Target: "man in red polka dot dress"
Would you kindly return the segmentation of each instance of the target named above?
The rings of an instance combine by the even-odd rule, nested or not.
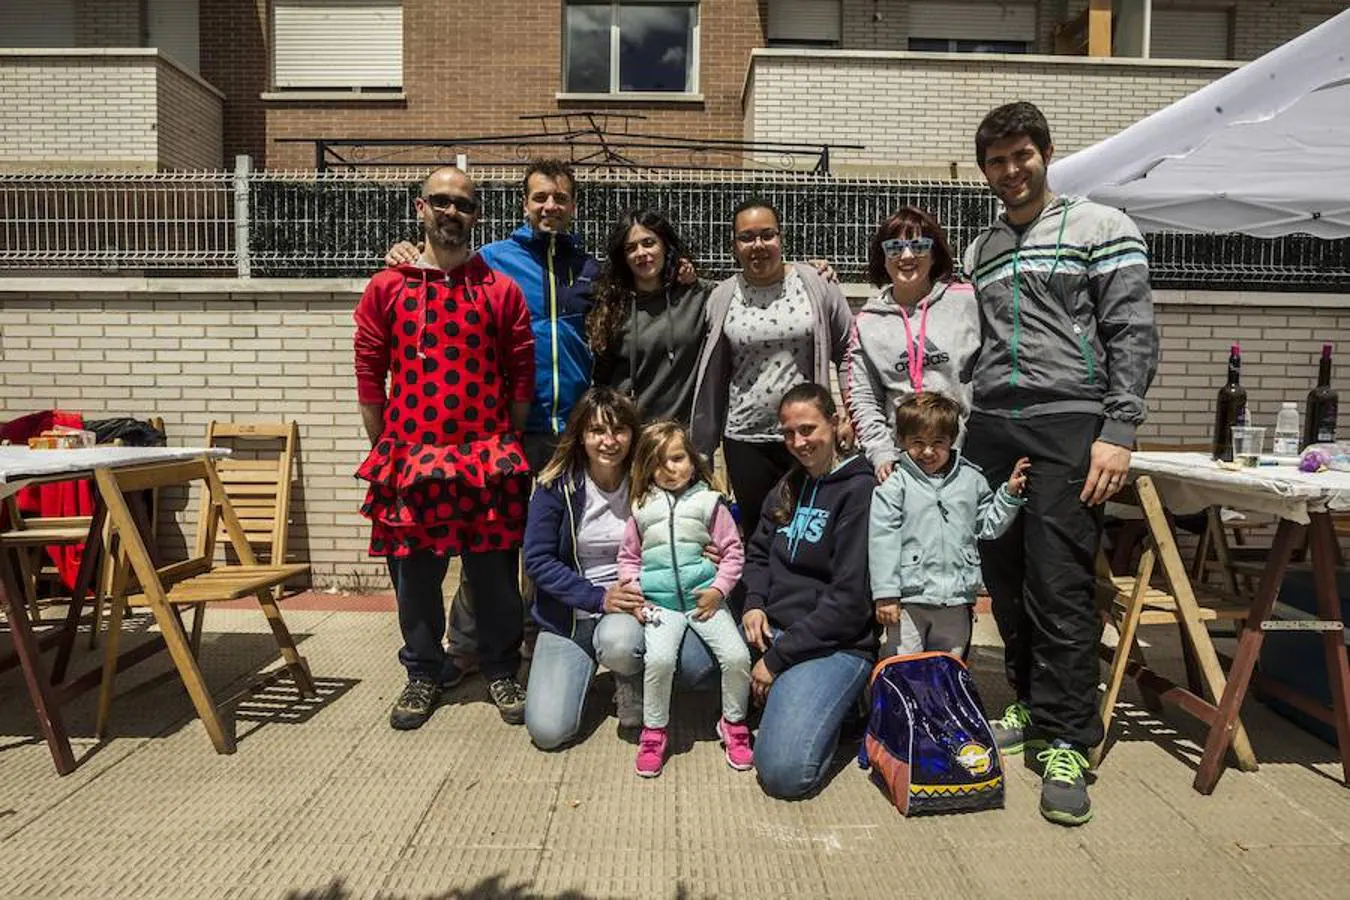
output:
[[[534,344],[526,301],[514,280],[491,269],[470,250],[469,235],[480,208],[475,184],[461,170],[445,166],[427,176],[415,205],[426,236],[425,249],[416,262],[384,270],[371,278],[355,311],[355,369],[363,423],[373,448],[356,475],[370,484],[361,512],[372,522],[371,555],[386,557],[395,592],[404,645],[399,654],[409,680],[390,713],[391,727],[403,730],[422,726],[436,705],[448,667],[442,639],[446,627],[442,584],[451,556],[460,555],[479,627],[480,664],[493,700],[506,722],[520,725],[524,714],[524,691],[517,681],[523,610],[517,576],[531,477],[521,438],[534,389]]]

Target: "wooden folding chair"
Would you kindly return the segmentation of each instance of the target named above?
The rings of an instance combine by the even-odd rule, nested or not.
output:
[[[209,447],[228,446],[235,451],[248,452],[215,461],[216,471],[242,526],[246,538],[257,557],[274,564],[286,564],[292,477],[299,438],[296,421],[249,423],[212,420],[208,425],[205,444]],[[206,552],[201,536],[211,533],[217,523],[207,520],[218,513],[205,504],[199,512],[197,555]],[[195,651],[201,645],[201,608],[194,613],[191,643]]]
[[[23,517],[14,496],[9,496],[3,501],[10,525],[0,533],[0,552],[13,551],[17,566],[19,579],[31,620],[41,622],[42,612],[38,596],[38,581],[44,565],[43,558],[47,546],[69,546],[83,543],[88,535],[90,520],[88,516],[60,517]]]
[[[180,609],[189,605],[200,612],[206,603],[255,596],[266,616],[289,672],[303,696],[314,696],[313,681],[276,604],[273,590],[289,579],[305,573],[308,565],[259,565],[213,464],[206,458],[185,462],[96,471],[96,477],[118,540],[111,614],[96,721],[96,735],[104,734],[112,699],[122,619],[127,607],[148,607],[155,617],[173,661],[218,753],[234,752],[234,735],[226,732],[203,679],[182,624]],[[198,481],[203,482],[204,530],[197,535],[197,553],[186,561],[156,566],[144,540],[150,522],[138,497],[128,502],[129,493]],[[217,524],[222,524],[240,565],[215,564]]]
[[[1151,478],[1142,476],[1112,501],[1140,507],[1147,530],[1137,568],[1132,575],[1115,575],[1100,552],[1097,559],[1097,595],[1105,617],[1119,632],[1116,648],[1102,650],[1111,660],[1110,673],[1100,707],[1105,732],[1109,732],[1115,704],[1126,675],[1131,674],[1147,686],[1162,689],[1160,696],[1207,723],[1213,716],[1213,705],[1190,702],[1206,691],[1212,704],[1217,704],[1225,689],[1225,677],[1205,623],[1221,619],[1243,620],[1249,608],[1237,598],[1191,582],[1182,563],[1164,508]],[[1179,628],[1190,691],[1183,691],[1150,672],[1137,641],[1137,628],[1150,625],[1171,625]],[[1241,769],[1254,769],[1257,763],[1241,721],[1235,723],[1234,751]],[[1100,763],[1106,742],[1091,751],[1092,765]],[[1154,584],[1156,574],[1161,574],[1161,587]]]

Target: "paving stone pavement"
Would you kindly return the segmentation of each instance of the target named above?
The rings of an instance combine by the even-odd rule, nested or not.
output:
[[[1045,823],[1036,812],[1038,779],[1021,761],[1010,760],[1006,810],[904,820],[842,749],[833,779],[819,796],[801,803],[764,797],[751,775],[726,768],[714,736],[716,693],[677,694],[672,730],[673,755],[662,778],[644,781],[632,773],[634,749],[616,735],[611,678],[601,675],[591,695],[581,744],[556,754],[535,751],[523,730],[502,724],[476,676],[457,688],[422,730],[398,734],[387,727],[387,709],[401,685],[396,618],[390,612],[346,611],[335,597],[330,609],[294,608],[286,614],[322,690],[318,701],[302,703],[285,682],[236,702],[230,710],[239,739],[237,754],[217,757],[164,657],[122,674],[107,742],[76,738],[78,770],[57,778],[15,670],[0,676],[0,894],[4,898],[490,898],[855,898],[891,896],[1350,897],[1350,791],[1338,783],[1333,750],[1250,701],[1244,715],[1263,765],[1258,773],[1227,772],[1211,798],[1191,791],[1200,733],[1179,715],[1154,716],[1127,687],[1119,712],[1121,727],[1092,792],[1098,816],[1086,827],[1068,830]],[[256,610],[212,610],[201,659],[216,696],[230,696],[251,674],[277,664],[274,646]],[[979,621],[972,665],[988,706],[999,709],[1008,700],[991,620]],[[73,735],[92,734],[93,694],[67,710]],[[145,640],[144,618],[129,623],[126,641]],[[74,672],[96,664],[98,656],[82,650]],[[1175,659],[1175,646],[1152,651]]]

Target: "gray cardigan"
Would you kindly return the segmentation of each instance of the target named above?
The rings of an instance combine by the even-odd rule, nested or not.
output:
[[[708,300],[706,309],[708,328],[698,363],[690,430],[695,449],[710,460],[723,436],[728,408],[732,366],[730,346],[722,330],[734,295],[737,275],[718,283]],[[839,366],[845,358],[853,317],[840,287],[822,278],[811,265],[792,263],[802,281],[812,305],[814,318],[814,381],[820,385],[830,386],[830,363]]]

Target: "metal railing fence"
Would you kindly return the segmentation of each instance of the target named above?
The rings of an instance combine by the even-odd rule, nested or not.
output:
[[[120,271],[231,274],[247,277],[361,277],[380,267],[387,248],[397,240],[416,238],[419,229],[411,206],[422,173],[393,169],[379,174],[252,172],[244,164],[235,172],[116,174],[0,174],[0,271]],[[625,171],[585,173],[579,190],[578,227],[587,246],[601,256],[610,226],[627,209],[644,206],[660,209],[673,219],[705,275],[719,277],[734,271],[729,225],[734,206],[751,195],[766,198],[781,210],[785,251],[791,258],[827,258],[847,281],[865,280],[867,240],[877,224],[900,205],[911,204],[936,212],[958,254],[997,212],[996,202],[983,184],[827,177],[800,173]],[[1154,283],[1157,287],[1325,291],[1350,290],[1350,240],[1327,241],[1300,234],[1273,240],[1233,235],[1149,234]],[[522,220],[518,169],[474,168],[483,206],[476,235],[480,244],[509,235]]]

